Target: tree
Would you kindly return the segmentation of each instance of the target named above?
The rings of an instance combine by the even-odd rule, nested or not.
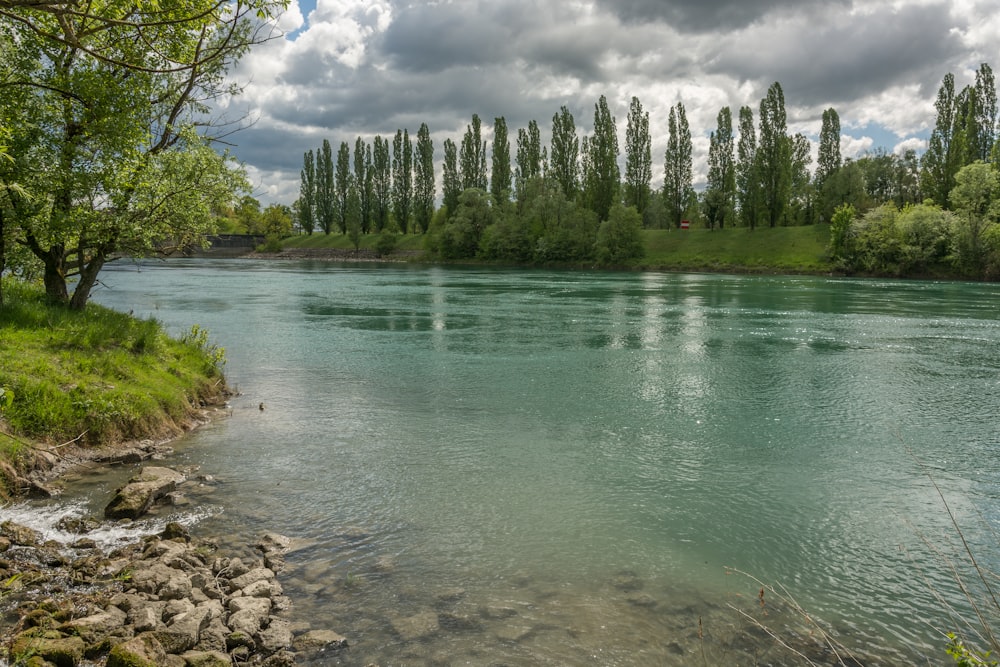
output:
[[[784,98],[780,84],[776,82],[769,87],[766,97],[761,101],[759,122],[760,128],[757,154],[761,187],[761,200],[764,214],[770,227],[774,227],[782,219],[789,200],[791,181],[791,140],[787,133],[787,124]]]
[[[979,129],[977,134],[979,141],[972,149],[972,160],[990,161],[992,152],[997,136],[997,95],[994,75],[988,63],[982,63],[976,73],[975,88],[975,106],[973,110],[975,121]]]
[[[5,78],[0,85],[0,117],[14,135],[8,151],[14,160],[1,166],[0,184],[18,183],[31,198],[19,198],[9,211],[8,230],[17,244],[27,248],[44,264],[43,278],[49,300],[83,309],[105,263],[122,254],[143,256],[177,244],[199,243],[214,224],[213,206],[234,201],[247,186],[241,170],[232,170],[228,156],[210,149],[209,142],[223,129],[205,113],[212,99],[236,92],[226,80],[227,71],[251,45],[263,38],[250,21],[259,12],[267,15],[280,4],[193,2],[161,8],[147,5],[5,2],[0,7],[5,38],[18,47],[4,51]],[[66,281],[76,277],[72,298]]]
[[[625,207],[620,204],[616,204],[610,209],[608,219],[600,224],[595,244],[597,260],[602,264],[609,265],[621,265],[631,260],[641,258],[644,254],[641,232],[641,217],[633,207]]]
[[[976,162],[961,169],[955,176],[956,185],[950,194],[958,222],[954,242],[956,261],[961,269],[974,276],[980,276],[985,265],[986,253],[983,242],[989,228],[995,225],[1000,217],[1000,175],[992,166],[982,162]]]
[[[921,190],[940,206],[947,207],[949,193],[954,186],[954,177],[959,168],[956,147],[953,142],[955,126],[956,104],[953,74],[948,73],[944,78],[935,103],[937,113],[935,126],[928,143],[928,147],[922,159],[921,174]]]
[[[651,138],[649,130],[649,113],[644,111],[638,97],[632,97],[626,131],[626,163],[624,185],[624,199],[626,205],[635,207],[641,216],[644,213],[650,199],[652,173],[651,150]]]
[[[412,146],[407,130],[397,130],[393,144],[392,183],[392,196],[394,217],[400,231],[405,234],[409,232],[409,221],[411,216],[413,199],[413,159]]]
[[[389,213],[391,206],[391,169],[389,145],[389,141],[377,134],[374,139],[372,153],[373,158],[372,162],[371,177],[373,186],[373,220],[375,231],[381,232],[387,228],[389,220]]]
[[[348,191],[345,203],[345,232],[354,247],[356,253],[359,251],[362,234],[362,225],[361,194],[355,179],[352,174],[348,184]]]
[[[527,130],[523,128],[518,130],[515,180],[517,201],[522,205],[526,199],[528,183],[542,175],[542,152],[539,129],[536,120],[530,120]]]
[[[669,222],[675,227],[679,228],[693,191],[692,180],[692,140],[683,104],[679,101],[670,111],[668,122],[668,136],[665,156],[663,197],[667,209]]]
[[[709,168],[705,198],[706,215],[710,229],[717,225],[720,229],[727,225],[734,225],[736,188],[734,145],[731,110],[728,106],[721,109],[717,117],[717,130],[710,135],[709,160]]]
[[[595,105],[594,124],[594,135],[586,142],[584,179],[586,198],[589,206],[597,215],[599,220],[606,220],[612,205],[617,202],[620,183],[620,173],[618,165],[619,152],[615,120],[609,110],[606,98],[602,95]]]
[[[371,230],[372,206],[373,195],[371,165],[372,160],[370,148],[359,135],[355,141],[354,162],[354,182],[357,188],[361,233],[367,233]]]
[[[336,219],[338,228],[343,235],[347,233],[348,197],[350,188],[353,178],[351,171],[350,148],[348,142],[341,142],[338,152],[335,171],[334,188],[336,203]]]
[[[790,174],[789,199],[784,218],[784,223],[792,225],[811,224],[815,221],[815,210],[816,190],[810,179],[808,167],[811,162],[811,148],[808,138],[800,132],[789,139],[790,143]]]
[[[418,131],[416,147],[416,158],[414,164],[414,202],[413,207],[414,221],[417,228],[421,233],[427,233],[434,213],[434,203],[436,191],[434,168],[434,149],[427,124],[423,122]]]
[[[477,114],[473,114],[471,124],[467,128],[461,144],[460,158],[459,162],[462,190],[473,188],[487,191],[488,179],[486,171],[486,143],[481,137],[481,120]]]
[[[505,117],[495,117],[492,160],[492,175],[490,185],[490,191],[494,201],[499,204],[510,200],[512,180],[509,139]]]
[[[553,116],[553,122],[551,148],[549,156],[552,176],[560,186],[565,196],[569,199],[575,198],[578,191],[579,171],[578,161],[579,157],[580,143],[576,131],[574,119],[567,106],[562,106],[559,112]]]
[[[736,175],[740,216],[742,223],[751,229],[755,229],[760,212],[760,204],[761,198],[759,169],[758,165],[756,137],[754,126],[753,112],[748,106],[742,106],[739,113],[739,132],[740,136],[737,148],[737,156]]]
[[[262,212],[260,216],[260,224],[259,233],[271,236],[283,236],[291,233],[292,223],[292,214],[291,210],[287,205],[276,203],[271,203]]]
[[[261,209],[260,202],[250,195],[244,195],[238,204],[235,211],[236,217],[244,232],[248,234],[257,234],[261,233],[261,218],[262,214]]]
[[[316,189],[316,175],[313,151],[309,149],[304,156],[304,164],[300,174],[301,181],[299,203],[297,208],[299,225],[307,234],[312,235],[316,226],[315,211]]]
[[[457,145],[450,139],[444,139],[444,156],[442,180],[443,196],[443,203],[449,217],[453,217],[457,209],[462,189],[461,177],[458,171],[457,160]]]
[[[817,189],[821,190],[826,179],[841,166],[840,135],[840,123],[839,116],[833,107],[823,111],[817,166],[814,180]]]
[[[332,148],[328,140],[324,139],[320,150],[317,156],[316,173],[316,215],[318,226],[328,236],[333,230],[336,219],[336,204],[335,179],[332,152]]]

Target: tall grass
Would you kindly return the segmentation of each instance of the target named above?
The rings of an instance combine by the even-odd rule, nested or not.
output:
[[[198,341],[181,342],[168,337],[156,319],[138,319],[91,303],[82,313],[47,304],[42,290],[13,281],[5,283],[5,306],[0,311],[0,386],[14,397],[2,414],[2,422],[11,434],[57,443],[82,436],[81,441],[92,444],[163,435],[176,429],[202,403],[225,388],[216,348],[207,348]]]

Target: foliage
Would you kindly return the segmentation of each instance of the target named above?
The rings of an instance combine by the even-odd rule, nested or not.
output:
[[[957,221],[953,242],[955,261],[959,268],[970,275],[980,275],[989,261],[992,250],[986,241],[990,228],[995,227],[1000,216],[1000,175],[992,166],[982,162],[977,162],[962,168],[955,176],[955,186],[950,195],[957,217]]]
[[[607,219],[611,206],[619,199],[619,190],[620,174],[618,164],[619,151],[615,121],[609,110],[606,98],[602,95],[595,106],[594,123],[594,134],[583,143],[584,164],[583,183],[585,199],[590,209],[594,211],[600,220]]]
[[[490,180],[490,192],[494,202],[498,203],[510,200],[512,181],[510,154],[510,146],[508,136],[508,131],[505,118],[502,116],[495,118],[493,137],[493,149],[491,165],[492,169],[492,176]]]
[[[844,262],[851,256],[853,249],[851,234],[851,226],[856,215],[856,209],[851,204],[843,204],[835,210],[830,222],[830,255],[833,260],[839,262]]]
[[[618,265],[643,257],[644,252],[641,234],[641,217],[635,209],[616,204],[611,210],[607,221],[603,222],[598,230],[595,246],[597,259],[601,264]]]
[[[644,111],[639,98],[632,96],[626,131],[626,163],[623,193],[625,205],[634,206],[642,215],[648,205],[651,191],[652,168],[651,153],[651,139],[649,127],[649,113]]]
[[[676,228],[679,228],[693,190],[692,181],[692,139],[683,104],[679,102],[669,112],[667,149],[665,155],[663,198],[671,224]]]
[[[376,256],[381,257],[385,257],[392,254],[397,244],[398,238],[396,234],[390,230],[384,230],[377,238],[375,242],[374,249]]]
[[[957,667],[998,667],[1000,662],[990,659],[992,652],[986,651],[981,653],[966,646],[962,640],[954,633],[947,633],[948,643],[946,649],[947,654],[954,660]]]
[[[215,368],[220,369],[226,364],[225,349],[209,342],[209,331],[195,323],[180,339],[182,343],[193,347],[203,353],[205,357]]]

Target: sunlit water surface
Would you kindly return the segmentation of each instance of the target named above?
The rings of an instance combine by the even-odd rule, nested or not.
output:
[[[232,415],[177,441],[174,464],[199,466],[220,481],[194,528],[200,534],[239,537],[273,530],[302,540],[281,577],[300,621],[346,634],[352,647],[316,664],[767,664],[802,662],[758,631],[738,609],[805,646],[803,618],[783,612],[769,592],[761,608],[756,579],[781,586],[840,640],[874,664],[941,664],[943,631],[954,627],[936,596],[964,605],[944,557],[960,554],[935,480],[984,565],[1000,566],[993,530],[1000,520],[1000,289],[997,285],[678,274],[523,271],[237,260],[121,264],[106,271],[94,301],[160,320],[176,335],[199,323],[227,350]],[[101,510],[114,486],[112,482],[71,489],[67,496]]]

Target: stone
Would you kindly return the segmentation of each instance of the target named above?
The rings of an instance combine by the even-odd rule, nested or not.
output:
[[[290,623],[284,619],[272,618],[267,628],[260,631],[257,638],[259,647],[265,654],[273,654],[283,649],[290,648],[293,642],[293,637]]]
[[[190,542],[191,537],[188,529],[179,523],[175,522],[169,522],[159,536],[162,540]]]
[[[157,612],[153,607],[147,606],[140,606],[133,609],[128,612],[128,622],[132,624],[137,633],[155,629],[160,621]]]
[[[258,633],[261,629],[262,621],[260,617],[252,611],[248,610],[242,610],[231,614],[227,620],[227,624],[232,633],[252,637]]]
[[[246,611],[250,611],[256,615],[259,619],[263,620],[269,615],[271,608],[271,600],[267,598],[245,597],[232,598],[229,602],[228,607],[231,614]]]
[[[390,618],[391,625],[396,633],[405,641],[411,641],[431,636],[437,633],[440,629],[438,614],[432,611],[426,611],[410,616],[395,616]]]
[[[143,468],[138,475],[132,478],[126,485],[119,489],[104,511],[105,517],[112,520],[123,519],[137,519],[146,513],[156,500],[175,490],[177,485],[185,480],[184,476],[180,473],[165,467],[148,466]]]
[[[181,656],[185,662],[186,667],[231,667],[231,661],[229,655],[224,652],[216,651],[192,651],[184,652]]]
[[[232,578],[229,583],[231,591],[241,590],[253,583],[260,581],[270,581],[274,579],[275,575],[273,571],[267,568],[256,568],[239,576]]]
[[[300,635],[294,639],[294,648],[299,651],[314,651],[328,649],[337,649],[346,647],[348,643],[347,639],[337,633],[330,630],[317,629],[319,630],[311,630]]]
[[[167,664],[167,654],[155,636],[150,633],[143,633],[121,644],[114,646],[109,653],[106,665],[110,667],[161,667]]]
[[[98,643],[101,636],[110,634],[123,626],[126,621],[126,613],[113,606],[109,606],[107,611],[76,619],[66,622],[59,627],[60,631],[66,634],[79,636],[88,644]]]
[[[11,544],[23,546],[36,546],[42,543],[43,539],[40,533],[30,528],[8,520],[0,524],[0,535],[10,540]]]
[[[190,597],[192,589],[192,585],[189,577],[184,572],[176,572],[165,582],[160,587],[157,592],[161,599],[166,600],[181,600]]]
[[[12,655],[35,655],[58,667],[74,667],[82,660],[86,645],[83,638],[75,636],[62,636],[58,633],[51,632],[39,632],[35,628],[19,634],[13,641],[10,651]]]
[[[252,583],[241,589],[242,596],[251,597],[276,598],[282,594],[283,590],[281,586],[277,581],[261,580]]]

